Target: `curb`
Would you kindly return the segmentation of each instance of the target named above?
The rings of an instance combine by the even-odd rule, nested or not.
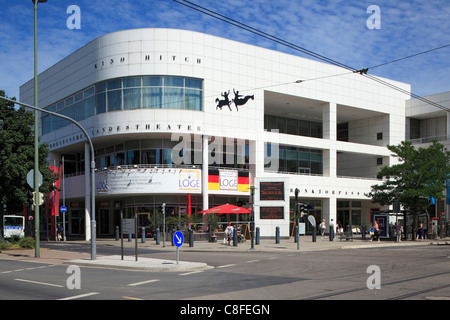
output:
[[[135,261],[135,258],[130,256],[125,256],[123,261],[120,256],[104,256],[102,257],[97,257],[97,260],[80,259],[65,261],[62,263],[68,265],[74,265],[98,268],[106,268],[128,270],[144,271],[163,272],[197,271],[212,269],[213,267],[209,266],[205,263],[189,262],[181,261],[177,264],[175,260],[169,260],[146,258],[138,258],[138,261]]]

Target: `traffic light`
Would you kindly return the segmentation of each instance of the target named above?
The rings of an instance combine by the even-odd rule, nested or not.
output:
[[[27,203],[28,207],[33,208],[34,204],[34,192],[30,190],[28,190],[27,193]]]
[[[300,216],[302,216],[304,211],[304,205],[305,204],[301,203],[299,205],[299,212]]]

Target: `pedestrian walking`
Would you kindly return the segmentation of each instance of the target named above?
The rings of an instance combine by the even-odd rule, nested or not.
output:
[[[374,232],[374,233],[370,240],[372,242],[373,239],[376,238],[377,238],[377,241],[380,242],[379,232],[379,228],[378,221],[375,221],[374,224],[373,228]]]
[[[321,237],[321,239],[323,239],[326,228],[325,220],[324,218],[319,226]]]
[[[57,240],[60,241],[62,240],[63,230],[62,226],[59,224],[58,223],[57,230]]]
[[[231,223],[229,223],[227,228],[226,230],[226,234],[228,245],[231,245],[231,243],[233,236],[234,230],[232,226],[231,227]]]

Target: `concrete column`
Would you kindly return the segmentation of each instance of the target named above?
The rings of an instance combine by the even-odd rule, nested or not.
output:
[[[335,143],[337,139],[337,108],[336,103],[331,102],[323,105],[323,139],[330,140],[329,149],[323,150],[323,176],[334,178],[337,174],[337,152],[335,147]]]
[[[322,122],[323,130],[323,139],[328,139],[334,141],[336,141],[337,137],[337,107],[336,103],[332,102],[330,102],[323,105],[323,109],[322,113],[323,123]]]
[[[88,143],[86,141],[84,148],[85,171],[85,240],[90,242],[91,238],[91,200],[90,193],[91,195],[90,177],[91,173],[90,162],[91,161],[90,156],[90,148]]]
[[[209,200],[208,179],[208,147],[209,137],[205,135],[203,136],[202,153],[202,192],[203,204],[202,209],[205,210],[209,209]]]
[[[331,198],[326,198],[322,200],[322,207],[323,219],[325,219],[327,226],[327,230],[328,230],[330,223],[330,222],[332,218],[335,225],[336,227],[337,220],[336,222],[337,216],[337,198],[335,197],[329,197]]]

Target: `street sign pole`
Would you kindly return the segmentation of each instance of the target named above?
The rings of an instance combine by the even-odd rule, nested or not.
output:
[[[177,248],[177,264],[179,264],[179,249],[182,245],[184,241],[184,237],[182,232],[180,231],[176,231],[173,237],[173,241],[175,245]]]

